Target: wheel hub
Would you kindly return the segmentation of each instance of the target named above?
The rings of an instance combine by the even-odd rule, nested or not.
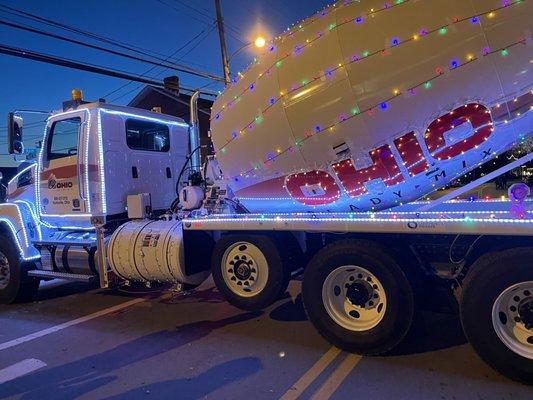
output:
[[[352,283],[345,285],[346,289],[346,296],[349,301],[354,305],[359,307],[363,307],[369,302],[372,297],[373,292],[373,288],[365,281],[356,281]]]
[[[252,274],[252,269],[249,261],[238,260],[234,265],[234,272],[236,277],[240,280],[245,280],[249,279]]]
[[[533,329],[533,297],[529,297],[521,301],[518,307],[518,314],[520,319],[524,324],[527,329]]]

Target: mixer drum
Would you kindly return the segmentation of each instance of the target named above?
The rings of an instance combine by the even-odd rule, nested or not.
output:
[[[533,74],[531,66],[533,3],[528,1],[476,0],[388,1],[366,0],[362,1],[339,1],[296,25],[271,42],[245,71],[217,98],[212,108],[211,127],[216,156],[228,185],[242,204],[251,212],[340,211],[344,212],[375,210],[401,205],[422,197],[456,179],[532,134]]]
[[[108,258],[111,268],[115,274],[126,280],[149,282],[153,281],[191,284],[196,285],[202,283],[209,275],[208,264],[205,270],[199,272],[196,268],[194,273],[187,274],[185,258],[184,239],[181,221],[171,220],[134,220],[123,225],[114,232],[108,246]]]

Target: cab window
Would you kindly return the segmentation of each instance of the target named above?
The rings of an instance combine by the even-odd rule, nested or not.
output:
[[[170,147],[169,132],[168,126],[160,123],[150,121],[131,119],[125,121],[126,133],[126,138],[128,147],[134,150],[138,150],[160,152],[168,152]]]
[[[48,144],[48,160],[58,159],[60,158],[72,156],[77,154],[78,146],[78,136],[81,124],[81,117],[76,117],[54,122],[51,127]]]

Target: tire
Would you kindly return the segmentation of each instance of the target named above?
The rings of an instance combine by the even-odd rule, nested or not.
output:
[[[533,385],[533,254],[533,248],[517,248],[484,255],[474,263],[464,279],[460,302],[460,314],[464,332],[470,343],[480,357],[493,368],[509,378]],[[526,321],[530,323],[529,331],[522,319],[517,323],[514,317],[520,318],[520,311],[524,305],[530,307]],[[508,330],[522,333],[520,341],[515,334],[510,335]],[[531,342],[527,343],[528,333]],[[517,295],[518,302],[514,299]],[[515,345],[515,350],[510,349]]]
[[[249,311],[256,311],[266,308],[277,300],[285,293],[290,277],[290,270],[284,267],[283,260],[274,240],[266,236],[247,234],[229,234],[221,238],[216,244],[213,252],[212,263],[212,273],[215,285],[228,302],[238,308]]]
[[[308,317],[318,331],[327,341],[346,351],[366,355],[376,355],[386,353],[398,345],[408,333],[414,317],[415,302],[412,289],[408,279],[398,264],[384,247],[371,241],[348,239],[335,242],[322,249],[314,256],[305,270],[302,289],[303,301]]]
[[[26,276],[27,266],[20,258],[12,239],[8,237],[0,235],[0,268],[3,268],[0,272],[0,304],[9,304],[17,302],[21,302],[30,301],[34,299],[38,289],[40,280]]]

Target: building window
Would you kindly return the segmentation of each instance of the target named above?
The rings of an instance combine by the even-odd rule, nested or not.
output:
[[[57,159],[77,155],[78,145],[78,136],[81,124],[81,118],[77,117],[54,122],[51,128],[48,144],[48,160]]]
[[[170,148],[169,129],[166,125],[150,121],[132,119],[128,119],[125,124],[126,130],[126,138],[128,147],[134,150],[152,151],[159,152],[168,152]]]

